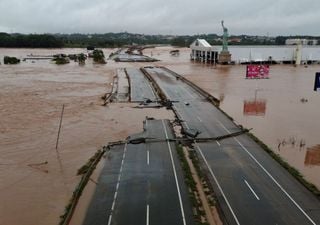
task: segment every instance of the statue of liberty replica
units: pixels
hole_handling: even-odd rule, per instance
[[[228,30],[224,25],[224,21],[222,20],[221,22],[223,30],[223,45],[222,50],[219,55],[218,58],[218,62],[221,64],[229,64],[231,61],[231,55],[229,51],[228,50],[228,39],[229,33],[228,35]]]

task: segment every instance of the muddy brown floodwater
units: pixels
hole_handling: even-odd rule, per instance
[[[245,80],[245,66],[213,66],[190,62],[189,57],[190,49],[180,49],[181,54],[177,57],[169,56],[170,46],[144,50],[145,54],[163,60],[155,63],[117,63],[109,61],[107,65],[94,65],[89,59],[83,68],[74,63],[58,66],[47,61],[23,62],[18,65],[0,65],[0,225],[56,225],[80,178],[75,175],[77,171],[97,149],[111,141],[119,140],[142,130],[142,122],[146,115],[158,118],[172,118],[172,113],[164,109],[133,109],[131,104],[113,104],[103,108],[100,97],[111,89],[111,84],[116,68],[127,67],[139,67],[147,65],[163,65],[185,76],[221,100],[221,107],[240,124],[253,129],[254,134],[261,139],[299,171],[310,181],[320,187],[320,140],[319,136],[320,94],[312,91],[315,72],[320,70],[319,66],[300,67],[286,66],[272,66],[270,80]],[[0,49],[0,60],[5,55],[24,57],[31,53],[35,55],[46,55],[58,53],[81,53],[82,49]],[[89,183],[89,187],[80,201],[81,206],[76,213],[72,224],[80,224],[94,189],[94,183]],[[62,104],[66,105],[58,151],[55,151],[55,144]],[[104,49],[105,54],[109,55],[113,49]],[[99,174],[94,174],[93,179],[97,178]]]
[[[89,59],[84,67],[72,62],[66,65],[58,66],[48,61],[23,62],[18,65],[0,65],[0,211],[0,225],[56,225],[66,206],[80,178],[76,176],[77,171],[94,153],[98,149],[110,141],[124,140],[130,134],[142,131],[142,122],[146,116],[158,118],[172,118],[172,113],[164,109],[157,110],[153,109],[144,110],[132,108],[133,104],[114,104],[106,107],[100,106],[103,102],[100,98],[103,94],[110,91],[115,69],[121,65],[111,62],[106,65],[94,65]],[[28,54],[43,55],[63,52],[70,53],[83,51],[79,49],[36,50],[32,49],[0,49],[0,60],[5,55],[24,57]],[[59,119],[63,103],[65,107],[58,151],[54,150],[59,123]],[[106,55],[110,54],[111,50],[104,50]]]

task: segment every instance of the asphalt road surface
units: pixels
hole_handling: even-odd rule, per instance
[[[224,213],[228,224],[240,224],[251,225],[264,224],[269,225],[320,224],[320,201],[275,161],[259,146],[248,135],[244,134],[243,135],[218,141],[206,143],[196,143],[195,148],[203,164],[205,165],[219,202]],[[200,137],[215,137],[239,131],[239,128],[218,109],[211,104],[191,87],[175,77],[173,74],[161,68],[146,68],[147,71],[158,84],[167,97],[171,100],[180,101],[172,105],[182,120],[184,129],[195,129],[201,132]]]
[[[149,100],[154,101],[158,100],[149,82],[144,75],[139,69],[131,68],[127,68],[126,70],[128,75],[130,79],[130,89],[131,101],[136,102],[142,102],[146,100],[147,99],[151,99]]]
[[[161,142],[149,142],[137,144],[129,144],[113,147],[108,153],[104,167],[98,182],[97,188],[87,212],[85,220],[83,224],[88,225],[150,225],[191,225],[195,224],[193,220],[192,206],[189,198],[189,194],[183,178],[183,172],[176,154],[175,143],[171,143],[165,140],[174,136],[167,120],[147,120],[144,124],[144,132],[131,138],[143,137],[152,138],[149,140],[164,140]]]
[[[118,69],[117,72],[117,88],[116,95],[115,97],[118,102],[126,102],[129,100],[128,95],[129,86],[129,82],[124,69]]]

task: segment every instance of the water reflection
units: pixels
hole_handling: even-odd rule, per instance
[[[309,148],[308,148],[306,153],[305,158],[304,164],[310,166],[319,166],[320,164],[320,145],[316,145],[316,146]]]
[[[247,116],[265,116],[266,110],[266,100],[262,99],[255,99],[253,100],[246,100],[244,101],[243,114]]]
[[[244,99],[243,110],[243,115],[248,116],[265,116],[266,112],[266,105],[267,101],[264,99],[259,99],[258,96],[258,89],[255,90],[255,95],[253,99],[245,100]]]

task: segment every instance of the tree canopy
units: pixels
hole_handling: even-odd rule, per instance
[[[0,47],[4,47],[29,48],[60,48],[64,46],[63,41],[59,39],[52,35],[44,34],[37,35],[37,34],[24,35],[20,34],[12,34],[12,35],[5,33],[0,33]]]

